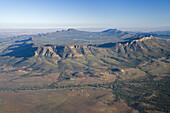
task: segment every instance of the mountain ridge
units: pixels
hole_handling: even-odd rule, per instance
[[[93,56],[93,57],[97,57],[112,58],[114,55],[115,59],[117,59],[124,58],[123,62],[125,63],[124,61],[128,60],[130,61],[137,60],[137,59],[142,61],[147,59],[158,58],[164,56],[169,56],[169,45],[164,42],[162,42],[158,40],[152,36],[148,37],[140,36],[142,37],[135,38],[132,40],[119,42],[113,43],[111,42],[98,45],[59,45],[55,44],[37,45],[33,43],[33,42],[29,40],[20,44],[11,46],[9,47],[4,51],[2,56],[6,56],[18,58],[23,58],[21,59],[27,60],[32,57],[47,57],[51,59],[56,58],[59,60],[73,58],[81,58]]]
[[[166,112],[170,109],[167,107],[169,96],[168,98],[169,90],[169,69],[170,47],[169,43],[164,42],[159,40],[152,36],[144,37],[146,36],[138,36],[121,41],[115,42],[110,41],[106,43],[90,44],[79,45],[73,44],[45,44],[47,43],[38,44],[34,41],[35,37],[27,38],[23,38],[22,40],[18,40],[11,44],[5,49],[1,52],[0,57],[0,91],[15,91],[16,95],[21,90],[38,90],[57,89],[63,88],[72,91],[73,87],[78,87],[82,92],[82,88],[96,87],[101,88],[109,88],[116,97],[110,101],[109,102],[109,108],[116,103],[114,102],[120,102],[121,98],[129,107],[139,111],[140,112],[144,112],[148,110],[157,111],[162,111]]]
[[[100,43],[112,41],[118,41],[122,40],[126,38],[129,38],[135,35],[126,32],[115,29],[109,29],[105,31],[99,32],[93,32],[81,31],[74,29],[71,28],[67,30],[63,30],[49,33],[45,34],[42,34],[31,36],[33,38],[34,42],[38,43],[49,44],[55,44],[76,45],[84,45]]]

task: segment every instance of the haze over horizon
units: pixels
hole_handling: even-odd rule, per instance
[[[23,29],[21,28],[32,29],[40,29],[45,28],[43,29],[60,28],[81,28],[79,29],[88,28],[117,28],[122,30],[126,30],[128,29],[133,30],[146,31],[150,29],[153,30],[170,30],[170,0],[140,0],[142,1],[136,0],[26,0],[0,0],[0,11],[1,15],[0,22],[0,29],[12,29],[16,28]]]

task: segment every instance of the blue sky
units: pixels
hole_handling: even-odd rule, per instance
[[[0,0],[0,28],[44,28],[67,27],[103,27],[107,28],[110,27],[114,28],[119,27],[165,27],[170,26],[170,0]]]

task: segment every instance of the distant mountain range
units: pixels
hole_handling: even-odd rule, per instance
[[[53,32],[48,33],[44,34],[32,35],[24,35],[12,38],[14,40],[21,40],[26,38],[24,37],[31,37],[32,39],[35,43],[46,44],[54,44],[77,45],[84,45],[100,43],[109,42],[113,42],[122,40],[126,38],[129,38],[135,35],[122,31],[115,29],[110,29],[100,32],[93,32],[81,31],[74,29],[67,29],[69,30],[64,30]]]

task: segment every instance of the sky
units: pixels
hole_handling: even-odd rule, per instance
[[[158,27],[170,27],[170,0],[0,0],[0,28],[58,28],[63,27],[93,28],[131,28],[135,28],[139,27],[142,28],[147,27],[145,28]]]

